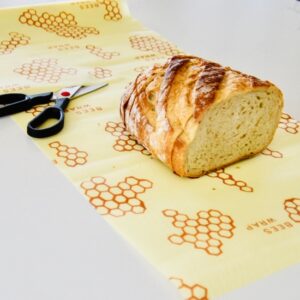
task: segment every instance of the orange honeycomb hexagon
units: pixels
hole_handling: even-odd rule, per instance
[[[13,52],[16,48],[20,46],[24,46],[28,44],[30,40],[30,37],[25,35],[21,33],[15,32],[9,32],[10,39],[8,40],[2,40],[0,43],[0,55],[3,54],[9,54]]]
[[[100,4],[105,6],[106,14],[105,12],[104,19],[106,20],[110,20],[117,21],[123,18],[122,17],[119,7],[118,2],[114,0],[98,0],[98,1]]]
[[[291,117],[290,115],[286,113],[282,113],[280,121],[278,127],[285,130],[287,132],[292,134],[296,134],[299,132],[300,122]]]
[[[266,148],[260,153],[267,156],[270,156],[274,158],[282,158],[283,156],[283,154],[281,152],[273,150],[269,148]]]
[[[119,6],[118,2],[114,0],[96,0],[92,1],[83,1],[70,3],[74,5],[79,5],[80,9],[90,9],[97,8],[101,5],[104,5],[105,12],[104,17],[105,20],[110,21],[110,20],[115,21],[122,19],[122,15]]]
[[[226,172],[224,168],[221,168],[221,169],[208,173],[207,176],[214,178],[220,179],[225,185],[232,186],[239,188],[239,190],[246,192],[253,192],[253,187],[248,186],[246,182],[241,180],[237,180],[230,174]]]
[[[120,217],[129,213],[138,214],[144,213],[146,209],[144,202],[137,196],[144,193],[146,190],[152,188],[153,184],[150,180],[137,178],[133,176],[126,177],[124,181],[120,181],[117,185],[113,186],[107,184],[107,180],[101,176],[97,176],[83,182],[80,185],[90,202],[101,215],[110,215],[116,217]]]
[[[26,110],[26,113],[33,114],[31,115],[35,116],[42,112],[45,108],[50,106],[52,104],[48,103],[47,104],[43,104],[39,105],[33,107],[28,110]]]
[[[84,151],[79,150],[75,147],[69,147],[71,146],[61,144],[58,140],[53,142],[49,143],[49,147],[56,150],[56,156],[59,158],[64,158],[64,164],[69,167],[75,167],[79,165],[83,165],[87,163],[88,153]]]
[[[181,53],[182,52],[168,42],[163,40],[158,37],[154,36],[146,36],[134,35],[129,37],[129,40],[132,48],[135,49],[143,51],[154,51],[164,55],[169,56],[177,55]]]
[[[199,284],[189,285],[184,282],[183,279],[176,277],[169,277],[170,281],[177,287],[183,296],[185,300],[208,300],[208,293],[207,288],[206,288]]]
[[[295,222],[300,223],[300,198],[289,198],[291,199],[286,199],[284,202],[284,208],[285,210],[288,214],[289,218]]]
[[[65,73],[66,74],[72,75],[76,74],[76,69],[72,68],[64,68],[59,66],[57,59],[49,59],[46,58],[42,59],[34,59],[29,63],[25,63],[20,66],[13,71],[24,76],[28,79],[37,82],[42,82],[57,83]]]
[[[149,156],[151,155],[145,147],[139,144],[138,143],[134,138],[125,128],[124,124],[121,122],[112,122],[112,121],[106,123],[105,131],[116,137],[116,140],[114,145],[113,146],[114,149],[119,152],[133,151],[137,151],[140,152],[145,155]]]
[[[192,244],[197,249],[205,251],[209,255],[219,256],[223,253],[222,248],[223,244],[220,238],[225,238],[229,239],[233,237],[233,231],[235,227],[233,219],[229,216],[224,214],[217,210],[211,209],[207,211],[198,211],[196,218],[189,218],[188,215],[180,213],[177,210],[167,209],[163,211],[163,215],[173,219],[172,224],[179,232],[171,235],[167,238],[170,242],[176,245],[181,245],[185,243]]]
[[[114,51],[104,51],[103,48],[97,47],[94,45],[88,44],[86,47],[90,53],[95,55],[103,59],[107,60],[111,60],[113,57],[121,55],[119,54],[121,53]]]
[[[99,79],[101,79],[108,78],[112,76],[112,71],[110,69],[106,69],[101,67],[96,67],[93,69],[94,70],[88,73]]]
[[[80,39],[86,37],[91,34],[98,35],[99,31],[93,27],[85,27],[79,26],[73,14],[63,11],[60,12],[56,15],[46,12],[38,14],[36,10],[31,8],[32,9],[28,9],[21,14],[19,18],[20,23],[25,24],[39,28],[43,29],[47,32],[51,32],[63,37],[67,38]]]

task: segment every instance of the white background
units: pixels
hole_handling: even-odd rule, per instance
[[[0,143],[0,300],[118,300],[172,300],[181,299],[176,289],[166,280],[99,217],[88,203],[50,162],[44,156],[11,120],[1,118]],[[300,2],[290,0],[127,0],[133,15],[149,27],[175,43],[185,51],[207,58],[274,82],[284,91],[286,102],[285,110],[300,120]],[[219,300],[251,300],[276,299],[299,300],[300,265],[287,269],[221,297]],[[46,2],[41,0],[0,0],[0,6]]]

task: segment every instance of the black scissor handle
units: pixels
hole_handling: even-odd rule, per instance
[[[51,136],[56,134],[61,131],[64,126],[64,110],[67,106],[70,100],[69,98],[64,98],[56,100],[55,106],[48,107],[44,110],[28,123],[27,130],[28,135],[32,137],[38,138],[42,138]],[[46,128],[38,128],[42,125],[49,119],[55,119],[58,121],[53,125]]]
[[[23,111],[25,111],[31,108],[36,105],[48,103],[51,99],[53,95],[52,91],[47,93],[45,93],[28,96],[29,95],[18,93],[13,93],[0,95],[0,105],[4,105],[0,107],[0,117],[3,116],[14,114]]]
[[[4,94],[0,95],[0,104],[4,105],[7,104],[13,104],[13,103],[21,101],[29,98],[26,94],[18,93],[7,93],[9,94]]]

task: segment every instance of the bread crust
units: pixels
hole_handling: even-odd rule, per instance
[[[187,173],[185,166],[187,149],[194,138],[198,127],[205,114],[212,105],[233,96],[249,92],[270,89],[274,90],[282,96],[280,90],[274,85],[268,81],[264,81],[257,78],[203,59],[193,56],[179,55],[171,58],[163,65],[156,65],[139,74],[135,80],[126,90],[121,100],[120,113],[127,130],[155,157],[161,160],[177,174],[181,176],[194,176]]]

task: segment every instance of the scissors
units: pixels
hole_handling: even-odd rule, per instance
[[[12,93],[0,95],[0,117],[9,115],[28,110],[29,109],[37,105],[49,103],[54,101],[56,105],[47,107],[39,114],[28,123],[27,132],[31,137],[40,138],[48,137],[56,134],[61,131],[64,126],[64,111],[69,103],[73,99],[102,88],[108,85],[108,83],[99,83],[101,84],[86,86],[80,85],[63,88],[54,93],[52,92],[30,95],[18,93]],[[55,124],[45,128],[40,128],[44,123],[52,118],[58,120]]]

